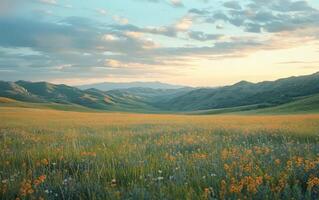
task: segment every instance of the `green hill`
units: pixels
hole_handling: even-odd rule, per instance
[[[60,110],[67,111],[89,112],[99,112],[99,110],[96,110],[92,109],[82,106],[74,104],[69,104],[49,103],[36,103],[21,101],[16,100],[4,97],[0,97],[0,107],[12,107],[29,108],[48,109]]]
[[[156,108],[154,102],[158,101],[162,98],[167,99],[172,98],[184,92],[189,92],[191,88],[171,89],[134,88],[107,91],[106,92],[95,89],[81,90],[77,88],[64,85],[57,85],[45,82],[30,82],[26,81],[8,82],[0,81],[0,97],[5,97],[29,103],[37,103],[43,105],[52,107],[52,103],[56,107],[68,107],[73,108],[74,106],[78,106],[100,110],[118,111],[139,112],[160,112],[159,108]],[[21,106],[20,102],[19,106]]]
[[[319,93],[319,72],[311,75],[295,77],[257,83],[251,83],[246,81],[242,81],[233,85],[216,88],[195,88],[161,89],[145,88],[141,87],[106,91],[95,89],[82,90],[77,88],[65,85],[57,85],[45,82],[29,82],[25,81],[9,82],[0,81],[0,97],[3,97],[24,102],[52,107],[56,107],[68,109],[81,109],[85,108],[89,109],[115,111],[140,112],[172,112],[196,114],[214,114],[240,112],[267,112],[271,113],[308,112],[317,112],[318,105],[317,96]]]
[[[273,107],[262,109],[252,111],[253,113],[272,114],[280,114],[299,113],[319,113],[319,94],[318,94],[307,97],[305,97],[295,101],[281,105]]]
[[[181,111],[190,111],[214,109],[228,108],[252,105],[258,105],[261,107],[268,107],[275,106],[294,101],[300,97],[319,93],[319,72],[311,75],[287,78],[274,81],[261,82],[256,84],[243,81],[233,85],[213,89],[207,88],[193,90],[187,93],[160,103],[159,107],[164,110]]]

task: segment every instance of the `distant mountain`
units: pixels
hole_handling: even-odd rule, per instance
[[[117,90],[103,91],[96,89],[89,89],[83,90],[65,85],[57,85],[45,82],[32,82],[24,81],[10,82],[0,81],[0,97],[5,97],[21,101],[35,103],[49,103],[69,105],[77,105],[95,109],[118,111],[147,112],[151,112],[160,111],[152,103],[161,98],[168,99],[172,98],[178,95],[191,90],[190,88],[170,89],[135,88]]]
[[[115,90],[120,89],[139,88],[143,88],[162,89],[177,89],[185,87],[186,86],[167,84],[168,83],[154,82],[109,82],[102,82],[104,83],[100,83],[84,85],[77,86],[78,88],[83,89],[90,89],[92,88],[104,91]]]
[[[78,88],[65,85],[57,85],[45,82],[30,82],[24,81],[10,82],[0,81],[0,97],[4,97],[3,102],[10,101],[6,98],[19,101],[39,104],[52,105],[49,107],[54,107],[71,109],[73,107],[83,110],[85,108],[114,111],[145,112],[180,112],[184,113],[213,114],[244,111],[251,110],[277,111],[284,112],[288,110],[301,112],[312,108],[317,108],[319,91],[319,72],[311,75],[286,78],[273,81],[268,81],[257,83],[242,81],[230,86],[215,88],[190,88],[184,87],[176,89],[156,89],[148,87],[134,87],[104,91],[94,88],[82,90]]]

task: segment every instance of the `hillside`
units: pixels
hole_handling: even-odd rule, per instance
[[[24,102],[43,104],[51,104],[77,106],[93,109],[115,111],[142,112],[172,112],[202,114],[213,114],[248,111],[255,110],[259,112],[286,112],[290,111],[295,112],[307,111],[318,107],[317,94],[319,95],[319,72],[311,75],[287,78],[274,81],[268,81],[257,83],[251,83],[246,81],[242,81],[230,86],[215,88],[193,88],[165,89],[157,89],[141,87],[103,91],[96,89],[89,89],[83,90],[65,85],[57,85],[45,82],[29,82],[25,81],[9,82],[0,81],[0,97],[8,98]]]
[[[94,89],[81,90],[77,88],[64,85],[56,85],[45,82],[30,82],[26,81],[8,82],[0,81],[0,97],[5,97],[25,102],[43,104],[51,103],[61,105],[76,105],[84,107],[103,110],[118,111],[143,112],[159,112],[160,110],[154,106],[154,102],[159,100],[162,98],[169,99],[191,90],[190,88],[172,89],[162,89],[140,88],[133,88],[117,90],[113,90],[105,92],[100,90]]]
[[[252,105],[259,105],[259,107],[267,107],[279,105],[293,101],[300,97],[311,95],[319,93],[319,73],[305,76],[293,77],[282,79],[275,81],[269,81],[257,83],[256,84],[244,81],[242,81],[234,85],[211,89],[196,89],[172,99],[160,103],[159,105],[163,110],[184,111],[189,111],[213,109],[227,108]]]
[[[259,113],[266,114],[280,114],[299,113],[318,113],[319,111],[319,94],[315,94],[317,95],[312,95],[308,97],[305,97],[295,101],[281,105],[269,108],[262,109],[251,111],[252,113],[261,114]]]

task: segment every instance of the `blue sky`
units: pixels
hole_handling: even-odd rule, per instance
[[[197,86],[213,86],[231,84],[244,79],[255,82],[275,79],[288,76],[313,73],[319,70],[319,0],[245,0],[238,1],[220,0],[120,0],[116,1],[104,0],[0,0],[0,79],[11,81],[19,80],[44,81],[74,85],[107,81],[121,82],[126,81],[158,81]]]

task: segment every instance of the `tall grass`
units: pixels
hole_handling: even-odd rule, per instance
[[[0,199],[319,199],[319,115],[263,116],[193,116],[161,115],[83,113],[28,109],[0,108]]]

